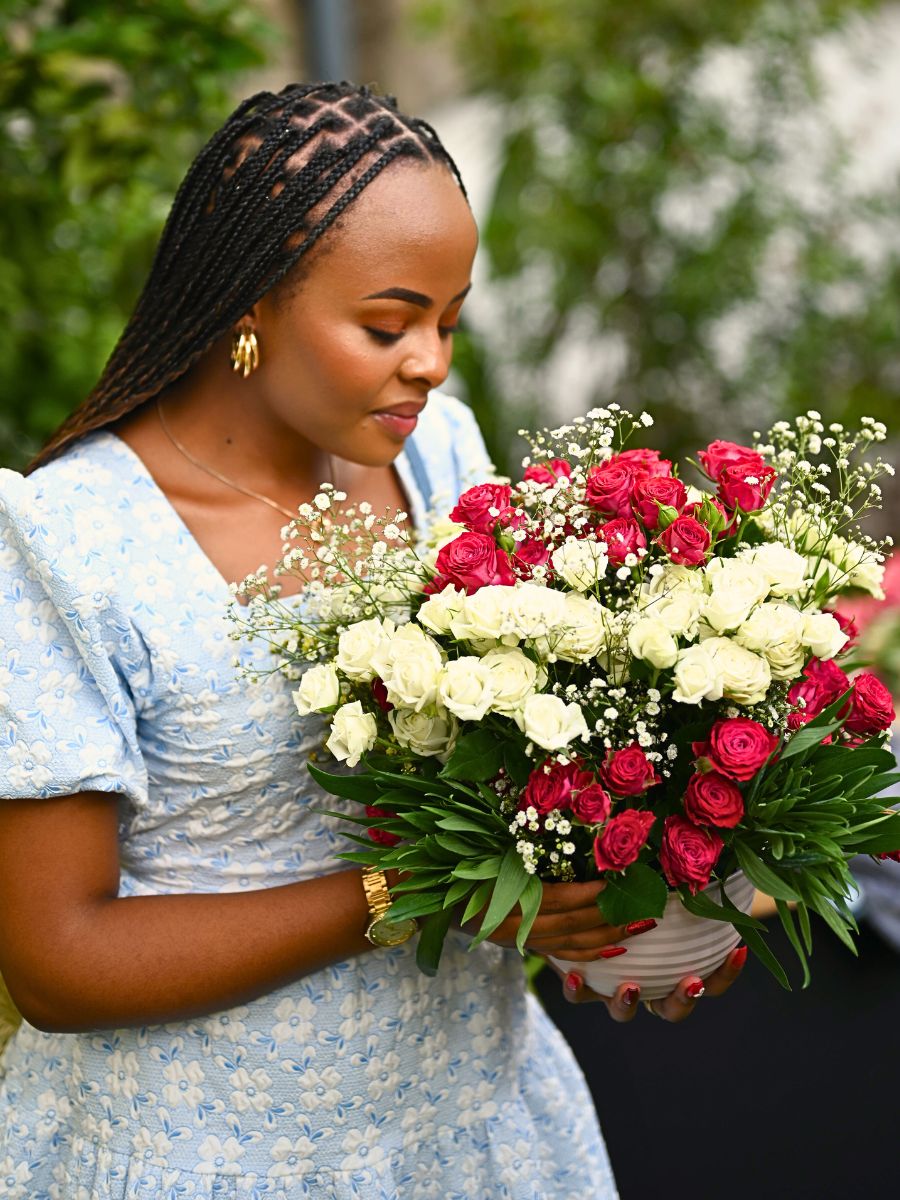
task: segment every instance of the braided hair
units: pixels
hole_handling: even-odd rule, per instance
[[[199,153],[177,192],[142,293],[97,385],[78,409],[67,418],[28,467],[31,471],[50,460],[75,439],[116,421],[158,395],[178,379],[262,297],[304,259],[377,174],[399,160],[443,163],[466,193],[457,168],[430,124],[400,113],[393,98],[344,82],[289,85],[276,94],[263,92],[244,100]]]

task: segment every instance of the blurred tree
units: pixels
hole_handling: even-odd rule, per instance
[[[0,298],[4,344],[0,357],[0,464],[20,467],[55,426],[90,390],[138,294],[171,199],[189,161],[233,105],[238,73],[265,60],[266,28],[251,6],[238,0],[135,0],[123,5],[99,0],[4,0],[0,21]]]
[[[887,420],[900,390],[900,231],[895,202],[857,196],[844,183],[845,155],[820,106],[815,51],[820,39],[877,6],[860,0],[774,0],[644,0],[639,4],[591,0],[419,0],[417,12],[426,32],[450,29],[472,89],[500,108],[501,164],[483,237],[492,275],[495,318],[462,337],[458,366],[487,428],[497,462],[509,464],[515,424],[542,416],[571,415],[607,398],[651,409],[658,420],[653,439],[672,453],[690,451],[712,435],[740,437],[787,410],[818,408],[831,421],[859,412]]]

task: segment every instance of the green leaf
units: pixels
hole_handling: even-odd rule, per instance
[[[510,846],[503,857],[485,917],[472,945],[477,945],[492,933],[506,918],[517,904],[527,885],[530,877],[526,871],[521,857],[514,846]]]
[[[433,912],[425,918],[420,927],[416,955],[417,967],[427,976],[432,977],[437,974],[445,939],[453,917],[453,910],[449,907],[441,911]]]
[[[398,921],[411,917],[421,917],[442,910],[443,906],[443,893],[424,892],[407,893],[394,900],[390,908],[385,915],[390,921]]]
[[[471,891],[473,887],[473,882],[468,880],[460,879],[454,879],[450,884],[444,898],[444,907],[451,907],[461,902]]]
[[[622,874],[610,872],[604,876],[605,888],[597,897],[597,906],[607,922],[612,925],[621,925],[636,920],[663,916],[669,893],[665,882],[658,872],[645,864],[635,863]]]
[[[681,894],[681,900],[685,908],[690,912],[699,917],[727,922],[742,929],[751,928],[761,930],[765,928],[764,924],[736,907],[717,904],[707,891],[694,894],[684,891]]]
[[[475,862],[462,862],[454,866],[452,874],[457,878],[472,880],[492,880],[496,879],[500,871],[502,860],[498,855]]]
[[[473,782],[489,780],[496,776],[503,765],[504,746],[502,740],[493,732],[485,728],[479,728],[459,738],[455,748],[441,773],[443,778],[468,780]]]
[[[858,950],[851,934],[851,927],[845,917],[840,914],[835,906],[826,896],[816,896],[809,906],[818,914],[852,953],[858,957]]]
[[[440,818],[437,822],[439,829],[450,832],[469,832],[483,835],[491,833],[486,824],[480,824],[473,819],[456,814],[451,814]]]
[[[487,904],[493,887],[493,878],[480,883],[471,895],[461,919],[460,924],[465,925],[482,911]]]
[[[376,778],[370,773],[352,775],[332,774],[322,770],[311,763],[307,763],[307,769],[314,780],[332,795],[366,804],[376,805],[380,789]]]
[[[526,755],[523,747],[517,741],[507,741],[503,749],[503,758],[504,766],[508,775],[517,785],[522,786],[527,782],[534,765],[532,760]]]
[[[539,911],[543,897],[543,885],[536,875],[531,875],[529,879],[519,901],[522,912],[522,920],[516,938],[516,945],[520,953],[525,955],[525,943],[531,931],[535,919]]]
[[[433,835],[436,842],[442,849],[461,858],[467,858],[484,853],[484,847],[450,833],[437,832]]]
[[[794,919],[794,915],[788,904],[781,900],[776,900],[777,911],[784,929],[799,959],[803,973],[803,988],[808,987],[811,979],[807,954],[801,942]]]
[[[783,968],[777,958],[765,942],[763,934],[754,928],[746,928],[743,932],[744,939],[749,947],[785,990],[792,990],[789,980]]]
[[[777,899],[798,901],[800,897],[794,888],[787,883],[771,869],[747,846],[738,839],[734,844],[734,849],[741,868],[756,888]]]

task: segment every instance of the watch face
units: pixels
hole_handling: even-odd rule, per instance
[[[380,947],[392,947],[406,942],[418,929],[418,925],[415,919],[411,918],[394,922],[386,916],[372,922],[367,931],[367,936],[372,943]]]

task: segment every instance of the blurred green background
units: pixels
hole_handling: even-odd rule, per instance
[[[671,453],[687,453],[712,436],[744,437],[785,413],[816,407],[831,421],[869,414],[890,424],[900,383],[900,219],[897,202],[899,104],[884,103],[884,71],[900,66],[900,9],[859,0],[779,3],[762,0],[642,0],[360,0],[327,6],[340,45],[323,48],[322,5],[294,0],[140,0],[127,4],[4,0],[0,24],[0,308],[4,314],[0,377],[0,462],[18,468],[91,388],[136,296],[171,197],[192,155],[241,95],[320,72],[324,64],[397,94],[403,108],[431,117],[471,183],[484,235],[478,285],[457,350],[453,384],[475,406],[498,466],[513,466],[518,426],[571,415],[610,398],[651,410],[658,422],[651,439]]]

